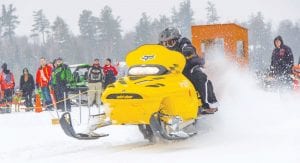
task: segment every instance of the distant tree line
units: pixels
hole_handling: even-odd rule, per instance
[[[108,57],[117,60],[124,60],[127,53],[131,50],[140,45],[147,43],[157,43],[159,32],[169,26],[174,26],[179,28],[184,36],[191,38],[191,27],[194,23],[194,18],[190,0],[183,0],[178,7],[171,10],[171,16],[161,15],[157,18],[153,18],[145,13],[142,14],[134,29],[129,32],[123,33],[120,23],[121,18],[113,14],[113,10],[109,6],[105,6],[96,14],[89,10],[83,10],[79,16],[78,23],[80,34],[75,36],[70,30],[68,25],[63,18],[58,17],[52,22],[49,21],[43,10],[33,11],[33,23],[30,36],[19,36],[14,32],[20,23],[17,13],[16,7],[11,4],[6,6],[2,5],[0,16],[0,49],[1,63],[7,62],[11,70],[19,76],[23,68],[28,67],[33,74],[39,65],[38,61],[41,56],[51,60],[57,57],[63,57],[68,64],[83,63],[89,63],[92,59],[96,57],[102,60]],[[274,48],[273,39],[275,35],[282,35],[284,40],[292,49],[295,55],[295,60],[298,60],[300,49],[299,43],[300,35],[300,25],[289,20],[285,20],[280,23],[277,30],[272,31],[272,24],[265,21],[261,12],[252,15],[249,20],[237,23],[249,29],[249,38],[250,64],[252,69],[257,70],[261,70],[269,67],[272,49]],[[208,1],[206,9],[206,24],[212,24],[219,23],[219,18],[216,7],[214,3]]]
[[[287,19],[280,22],[276,30],[273,29],[271,23],[264,20],[263,13],[259,12],[258,13],[251,15],[250,19],[246,22],[240,24],[244,25],[249,31],[249,43],[250,65],[252,70],[260,71],[268,69],[270,65],[271,60],[272,50],[275,48],[274,43],[274,38],[280,34],[283,38],[284,44],[288,45],[292,49],[294,56],[295,64],[297,63],[300,56],[300,24]]]

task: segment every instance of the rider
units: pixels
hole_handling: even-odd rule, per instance
[[[171,50],[177,51],[183,54],[186,59],[186,64],[183,73],[193,84],[195,88],[199,93],[203,107],[200,111],[205,114],[212,114],[218,110],[218,103],[214,92],[213,91],[213,87],[211,81],[207,79],[207,76],[202,70],[205,61],[196,54],[196,50],[189,39],[181,36],[180,31],[176,28],[172,27],[168,27],[161,32],[159,36],[159,44],[164,46]]]

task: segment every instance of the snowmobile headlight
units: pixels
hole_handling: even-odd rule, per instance
[[[129,69],[128,74],[131,75],[155,75],[159,74],[160,70],[158,67],[149,66],[149,67],[147,66],[143,66],[145,67],[133,67]]]

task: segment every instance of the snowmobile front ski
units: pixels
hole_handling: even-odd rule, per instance
[[[74,138],[81,140],[88,140],[97,139],[101,137],[105,137],[109,135],[110,134],[99,134],[92,132],[87,134],[83,133],[76,133],[73,127],[71,119],[71,116],[69,112],[65,112],[61,117],[59,121],[62,128],[66,135],[67,135]]]

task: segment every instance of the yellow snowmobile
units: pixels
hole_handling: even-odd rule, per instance
[[[114,83],[108,86],[102,95],[102,100],[104,105],[108,106],[104,114],[92,116],[97,119],[95,123],[91,125],[89,133],[76,133],[73,128],[70,115],[69,113],[64,113],[60,121],[61,126],[67,135],[80,139],[95,139],[104,136],[108,134],[100,135],[91,131],[109,125],[137,125],[145,138],[151,141],[160,138],[171,140],[185,139],[197,133],[196,129],[189,131],[196,126],[198,110],[202,106],[197,93],[193,85],[182,73],[186,61],[183,55],[175,51],[171,51],[164,47],[159,45],[144,45],[129,53],[126,58],[126,63],[129,68],[128,75],[119,79]]]

